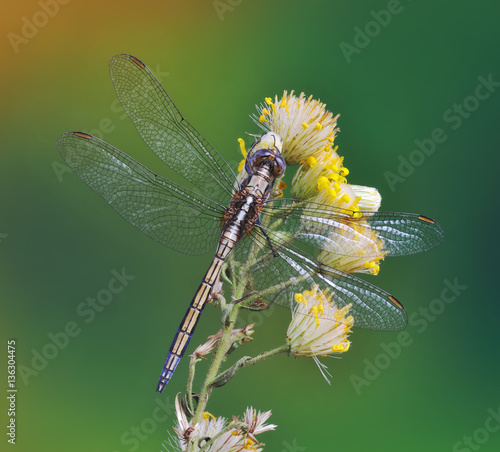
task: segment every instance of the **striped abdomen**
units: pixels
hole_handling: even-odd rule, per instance
[[[193,334],[199,319],[201,313],[213,289],[215,283],[219,277],[222,266],[230,252],[234,247],[239,235],[232,226],[224,230],[214,258],[199,287],[185,315],[175,336],[161,374],[161,376],[157,387],[157,391],[161,392],[172,376],[188,345],[189,341]]]

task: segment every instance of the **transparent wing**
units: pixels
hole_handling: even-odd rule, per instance
[[[352,303],[349,313],[354,316],[354,326],[363,329],[386,331],[398,331],[404,329],[407,323],[407,315],[403,306],[390,294],[361,279],[328,266],[316,263],[313,258],[290,243],[286,235],[265,229],[267,238],[257,226],[246,236],[241,239],[229,260],[228,264],[230,276],[237,279],[244,275],[248,278],[247,291],[257,290],[262,298],[288,308],[293,308],[293,295],[318,286],[321,290],[333,295],[333,299],[339,308]]]
[[[214,249],[220,237],[224,207],[210,199],[188,190],[157,175],[124,153],[101,140],[85,133],[73,132],[62,135],[57,142],[58,149],[65,161],[84,182],[101,196],[126,220],[146,235],[167,246],[183,253],[197,255]]]
[[[432,219],[421,215],[408,213],[374,212],[357,212],[291,199],[271,200],[264,208],[261,214],[262,223],[270,228],[283,234],[292,235],[298,240],[316,248],[326,248],[332,254],[357,257],[361,248],[368,250],[376,248],[370,246],[371,242],[382,238],[384,250],[391,256],[402,256],[426,251],[440,244],[444,238],[444,233],[440,225]]]
[[[236,178],[231,168],[210,144],[187,122],[151,71],[139,60],[132,56],[123,54],[112,57],[109,64],[111,77],[119,100],[144,140],[154,153],[172,169],[189,181],[204,193],[209,193],[224,205],[228,204],[231,199]]]

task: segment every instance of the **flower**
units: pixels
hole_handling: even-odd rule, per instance
[[[180,440],[180,445],[183,451],[186,449],[181,446],[186,446],[188,441],[197,434],[198,426],[191,426],[191,424],[188,420],[183,408],[179,402],[177,395],[175,401],[175,408],[177,420],[177,428],[175,427],[173,428],[175,432],[178,436]]]
[[[195,350],[191,356],[201,359],[205,359],[204,356],[208,355],[216,346],[222,334],[222,330],[220,330],[214,335],[209,336],[207,342],[199,345]]]
[[[248,342],[251,342],[253,339],[252,335],[254,331],[252,329],[255,324],[253,322],[252,324],[248,324],[244,327],[239,329],[233,329],[231,332],[231,340],[234,344],[234,342],[238,342],[240,344]]]
[[[381,262],[387,253],[385,249],[384,242],[379,236],[377,232],[370,227],[368,220],[371,212],[376,211],[380,206],[381,198],[379,193],[375,188],[351,185],[346,182],[327,182],[321,187],[321,177],[318,183],[319,188],[308,200],[313,206],[317,203],[333,207],[332,212],[338,214],[344,214],[345,220],[341,216],[332,221],[329,231],[325,236],[320,249],[316,257],[319,262],[338,269],[348,273],[359,272],[363,273],[378,274]],[[307,229],[307,223],[303,226]]]
[[[348,173],[347,169],[342,166],[343,158],[336,153],[338,147],[332,148],[329,144],[321,149],[315,154],[306,158],[297,170],[293,178],[291,185],[291,193],[293,197],[300,199],[309,199],[320,187],[323,188],[331,182],[336,183],[343,183],[346,181],[345,177]]]
[[[282,154],[286,161],[287,165],[295,165],[306,159],[325,147],[333,143],[337,129],[337,119],[339,115],[334,117],[332,113],[326,110],[324,104],[310,96],[306,98],[303,92],[298,98],[292,90],[289,95],[285,90],[280,100],[276,95],[274,100],[269,97],[265,98],[265,103],[257,107],[258,115],[253,116],[254,121],[266,132],[273,132],[280,136],[283,142]]]
[[[311,290],[307,290],[302,293],[296,293],[294,299],[297,304],[293,312],[292,320],[288,328],[286,336],[292,355],[298,357],[315,357],[343,353],[349,349],[350,343],[347,338],[354,324],[354,318],[348,314],[351,304],[339,309],[332,300],[332,296],[314,286]]]
[[[272,424],[264,424],[268,420],[272,413],[271,411],[263,412],[258,412],[252,407],[246,409],[242,422],[245,425],[242,429],[248,436],[253,443],[259,444],[255,436],[267,431],[274,430],[278,425]],[[234,421],[239,421],[235,417]]]
[[[262,444],[257,441],[256,436],[264,432],[275,429],[277,425],[271,424],[265,424],[271,415],[271,411],[257,413],[255,409],[251,407],[246,410],[241,421],[235,416],[232,422],[228,423],[226,419],[222,417],[217,418],[209,413],[205,412],[201,421],[193,427],[190,420],[188,423],[186,415],[176,396],[175,405],[178,424],[174,430],[178,437],[178,442],[176,446],[170,444],[173,450],[178,450],[185,451],[190,440],[196,444],[195,450],[199,450],[206,446],[208,441],[211,441],[211,445],[207,450],[214,452],[240,452],[246,450],[257,452],[263,451]]]

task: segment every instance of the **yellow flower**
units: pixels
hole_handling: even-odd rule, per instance
[[[351,304],[339,309],[332,300],[332,296],[320,291],[316,285],[311,290],[296,294],[294,298],[297,304],[294,310],[291,323],[288,328],[286,336],[292,355],[299,357],[314,357],[342,353],[349,349],[350,343],[347,338],[354,324],[354,318],[348,314]]]
[[[265,98],[265,105],[257,106],[259,114],[253,118],[267,134],[273,133],[279,137],[282,144],[281,152],[288,165],[300,163],[290,185],[291,197],[305,201],[306,212],[301,220],[303,233],[321,237],[320,249],[316,257],[319,262],[349,273],[358,272],[378,274],[381,261],[385,258],[384,242],[370,226],[367,220],[370,212],[375,212],[380,208],[381,196],[375,188],[349,184],[346,179],[350,172],[344,165],[344,158],[337,153],[338,147],[333,145],[337,128],[337,116],[326,110],[324,104],[302,94],[298,97],[285,91],[281,98]],[[325,221],[319,227],[317,220],[307,215],[307,208],[316,209],[320,207],[325,209],[322,216]],[[278,181],[270,198],[281,197],[283,185]],[[242,146],[242,155],[246,157],[246,152]],[[240,171],[238,181],[243,176]],[[331,206],[331,216],[327,208]]]
[[[303,160],[302,163],[296,171],[290,187],[292,196],[299,199],[308,199],[321,187],[330,182],[337,183],[345,182],[345,176],[341,174],[343,158],[336,153],[337,147],[333,149],[328,144],[313,155]]]
[[[267,97],[264,105],[257,106],[258,115],[253,116],[254,121],[266,132],[273,132],[280,136],[283,141],[282,154],[286,161],[287,165],[295,165],[316,153],[321,149],[333,143],[337,130],[337,122],[338,115],[334,117],[332,113],[326,110],[324,104],[310,96],[306,98],[303,92],[299,97],[295,96],[293,90],[289,95],[286,90],[280,100],[276,95],[274,99]]]
[[[367,220],[367,212],[375,212],[379,209],[381,202],[381,196],[375,188],[347,184],[347,176],[350,172],[343,164],[345,159],[337,154],[337,147],[326,146],[313,156],[304,160],[294,175],[290,188],[293,197],[307,201],[309,207],[314,208],[320,205],[327,208],[323,215],[328,219],[328,206],[332,207],[328,231],[323,234],[324,239],[316,259],[320,262],[348,273],[357,272],[370,273],[376,275],[380,269],[380,261],[385,258],[384,243],[375,231],[371,229]],[[316,226],[305,217],[302,220],[305,233],[315,233]],[[346,215],[343,220],[342,214]]]

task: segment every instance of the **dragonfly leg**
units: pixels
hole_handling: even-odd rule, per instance
[[[260,221],[257,225],[258,227],[265,237],[268,244],[270,248],[273,255],[273,257],[277,257],[277,254],[269,237],[267,233],[264,228],[260,225]]]

